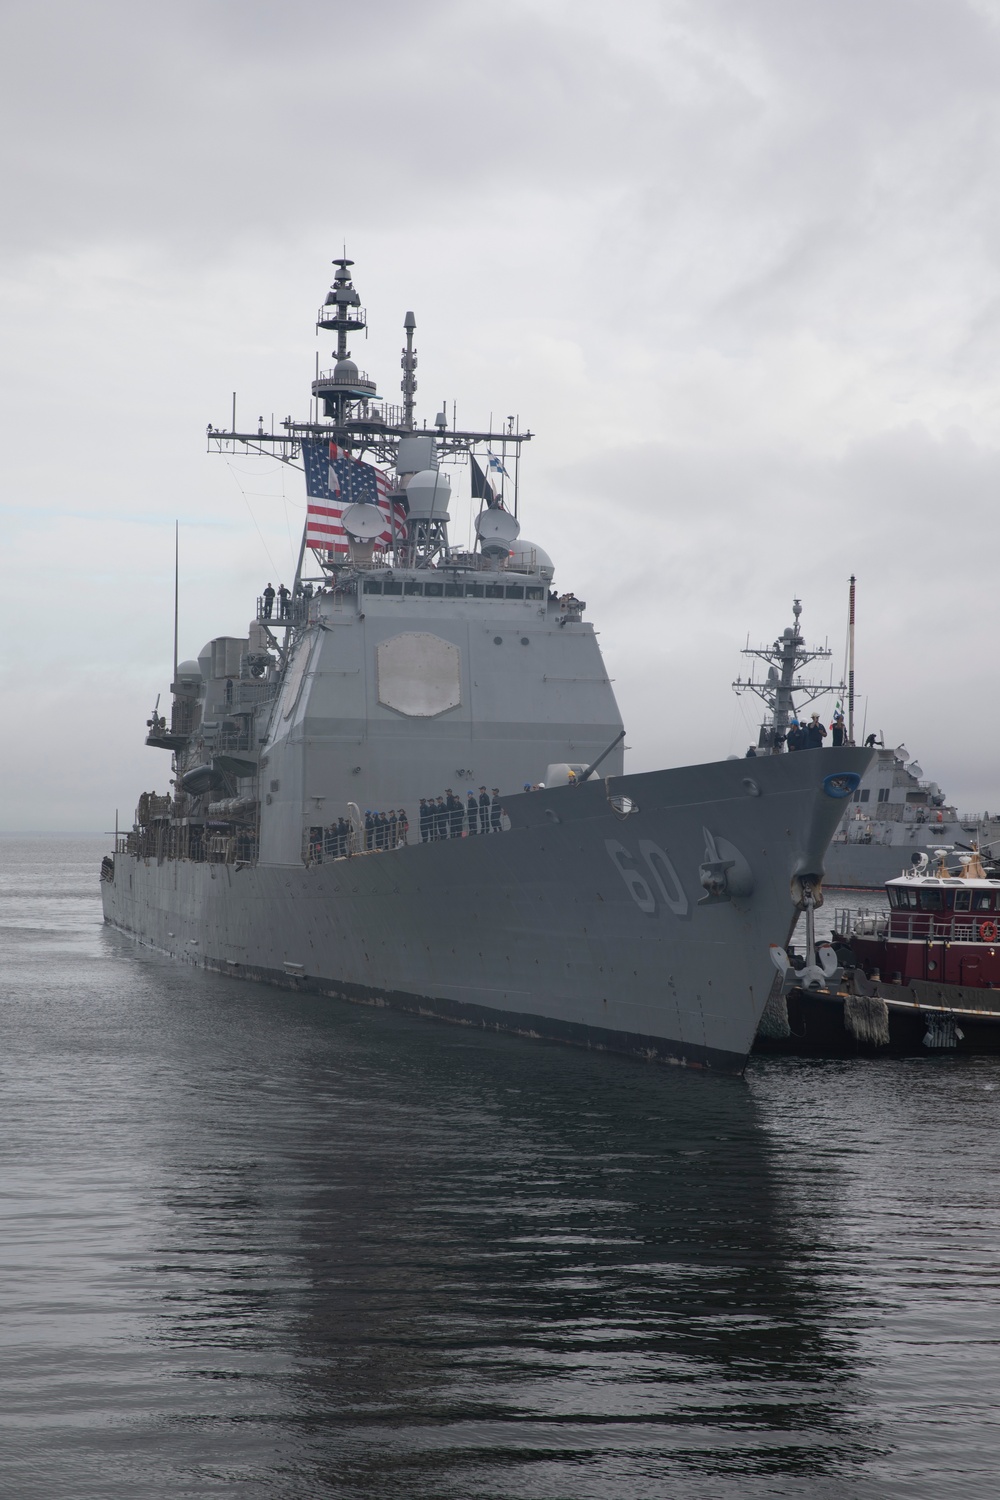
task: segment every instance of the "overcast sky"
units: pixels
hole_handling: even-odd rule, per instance
[[[989,0],[405,0],[6,2],[0,10],[2,268],[3,735],[0,828],[99,829],[130,818],[140,790],[167,790],[169,758],[142,745],[146,716],[171,675],[173,518],[182,526],[181,656],[194,655],[213,634],[243,634],[262,583],[291,578],[304,511],[301,476],[274,463],[206,456],[205,424],[227,425],[234,388],[242,421],[306,413],[316,350],[327,363],[331,342],[313,324],[345,242],[371,326],[352,353],[396,400],[403,312],[416,312],[420,417],[456,399],[460,425],[514,412],[536,433],[522,467],[522,528],[555,557],[558,585],[586,599],[613,674],[636,771],[741,753],[755,736],[753,705],[730,692],[744,642],[774,639],[800,594],[807,637],[829,640],[842,669],[849,574],[858,574],[858,717],[908,749],[967,811],[1000,805],[996,504],[1000,489],[1000,3]]]

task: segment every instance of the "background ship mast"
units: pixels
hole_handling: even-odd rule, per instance
[[[799,626],[802,607],[798,598],[793,601],[793,622],[771,646],[744,647],[741,654],[767,663],[767,673],[764,679],[755,679],[752,667],[750,677],[745,680],[739,678],[731,685],[738,696],[747,691],[752,692],[763,701],[768,711],[760,727],[758,743],[759,748],[771,749],[786,733],[791,719],[800,717],[803,708],[821,696],[835,691],[843,700],[844,688],[842,683],[822,683],[803,681],[797,674],[813,660],[830,658],[833,652],[827,647],[806,648]],[[793,698],[799,698],[798,709]]]

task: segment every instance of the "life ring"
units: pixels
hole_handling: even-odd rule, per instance
[[[979,927],[979,936],[982,941],[991,943],[997,940],[998,932],[997,923],[991,920],[986,920],[981,923]]]

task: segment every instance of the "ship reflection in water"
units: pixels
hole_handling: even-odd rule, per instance
[[[10,1196],[0,1278],[6,1337],[0,1382],[6,1424],[5,1491],[22,1497],[215,1496],[628,1497],[941,1496],[961,1469],[965,1494],[988,1494],[996,1443],[992,1395],[1000,1378],[995,1059],[856,1064],[755,1061],[745,1081],[700,1075],[261,988],[164,961],[99,926],[90,844],[54,878],[36,849],[8,868],[1,955],[7,980],[4,1176]]]

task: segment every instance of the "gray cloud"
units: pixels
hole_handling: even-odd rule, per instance
[[[801,592],[810,629],[841,640],[848,573],[861,579],[860,679],[880,724],[964,801],[995,802],[991,753],[1000,714],[983,688],[982,648],[997,626],[989,564],[998,473],[997,388],[1000,222],[992,173],[1000,132],[1000,17],[995,4],[927,1],[633,0],[612,10],[589,0],[388,0],[376,7],[332,2],[6,5],[0,18],[0,176],[6,219],[0,254],[3,510],[7,604],[26,626],[2,673],[9,722],[34,729],[9,739],[4,824],[100,825],[155,774],[138,736],[168,663],[171,521],[184,527],[186,649],[221,631],[242,631],[262,574],[288,567],[301,506],[294,475],[204,457],[204,423],[225,420],[235,386],[243,413],[303,411],[314,357],[311,321],[345,237],[371,314],[371,339],[354,353],[394,392],[402,311],[416,308],[423,410],[454,394],[469,421],[515,410],[539,433],[524,464],[525,528],[556,555],[560,580],[588,599],[616,677],[636,768],[742,750],[748,729],[728,691],[745,633],[770,639]],[[75,757],[75,783],[37,751],[60,713],[101,753]],[[972,707],[976,735],[955,729]]]

